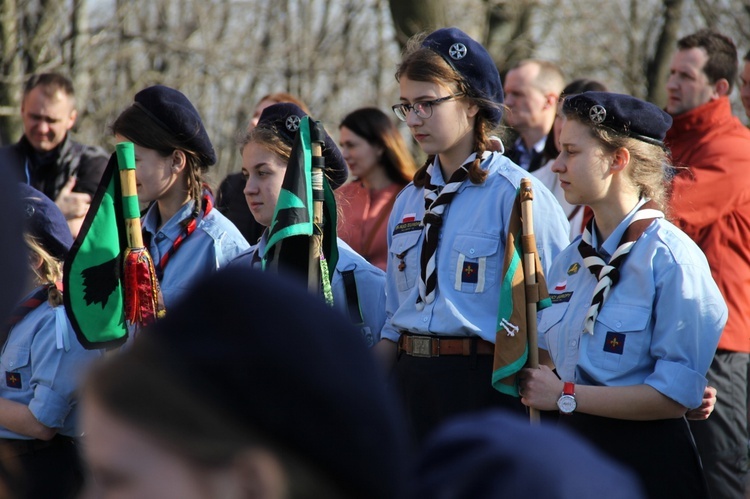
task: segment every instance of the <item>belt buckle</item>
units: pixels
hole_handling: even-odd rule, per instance
[[[419,357],[432,357],[432,350],[431,346],[432,342],[432,338],[429,337],[411,336],[412,346],[412,356]]]

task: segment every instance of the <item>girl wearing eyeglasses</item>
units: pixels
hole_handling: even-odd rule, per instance
[[[522,413],[523,407],[517,399],[500,393],[491,386],[492,367],[504,253],[510,215],[524,172],[499,152],[490,152],[490,137],[501,121],[503,94],[499,73],[486,49],[457,28],[440,29],[425,37],[412,40],[396,74],[400,87],[401,103],[392,108],[398,117],[406,122],[413,136],[429,158],[416,174],[413,181],[398,195],[387,226],[389,251],[386,282],[386,323],[376,350],[389,367],[395,360],[396,380],[402,391],[415,438],[420,442],[437,423],[452,415],[492,406],[503,406]],[[556,200],[538,181],[532,180],[535,192],[534,203],[537,245],[544,268],[567,243],[568,223]]]

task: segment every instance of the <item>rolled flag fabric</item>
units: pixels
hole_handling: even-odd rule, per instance
[[[314,195],[312,181],[312,127],[319,125],[306,116],[300,120],[299,130],[296,136],[269,231],[267,245],[263,260],[263,269],[296,274],[299,277],[306,277],[308,273],[310,239],[317,229],[313,222],[313,207]],[[321,290],[330,299],[330,282],[338,257],[336,234],[336,210],[335,199],[328,181],[323,179],[323,201],[324,213],[322,254],[320,260]]]
[[[535,244],[522,244],[521,197],[518,189],[510,219],[505,250],[496,335],[492,381],[492,386],[500,392],[518,397],[516,374],[525,366],[529,355],[528,344],[529,325],[527,321],[527,304],[536,302],[538,309],[548,308],[551,304],[541,264]],[[534,253],[536,285],[530,288],[526,284],[523,251]]]

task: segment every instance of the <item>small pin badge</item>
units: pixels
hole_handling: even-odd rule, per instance
[[[573,275],[577,273],[580,269],[580,264],[578,263],[574,263],[568,268],[567,273],[569,275]]]
[[[457,60],[463,59],[467,54],[467,47],[462,43],[454,43],[449,50],[449,54],[452,59]]]
[[[595,105],[590,108],[589,113],[589,117],[591,121],[597,124],[601,124],[605,119],[607,114],[606,110],[603,106],[599,105]]]
[[[285,125],[287,129],[291,132],[297,132],[299,128],[300,124],[300,119],[298,116],[294,115],[290,115],[286,120]]]

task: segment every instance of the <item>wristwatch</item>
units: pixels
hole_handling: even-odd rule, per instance
[[[558,407],[561,414],[565,415],[569,415],[573,413],[577,407],[577,403],[575,397],[574,387],[574,383],[570,382],[565,382],[563,391],[560,397],[557,402]]]

